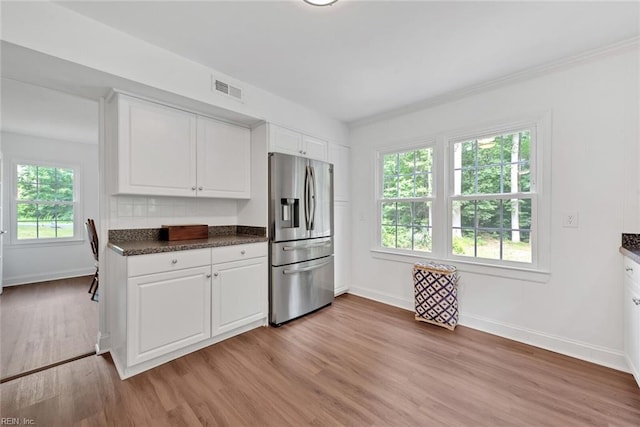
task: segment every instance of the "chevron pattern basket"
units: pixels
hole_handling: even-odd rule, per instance
[[[444,327],[453,331],[458,321],[457,284],[459,279],[456,266],[426,262],[428,263],[416,263],[413,270],[415,305],[415,319],[421,321]]]

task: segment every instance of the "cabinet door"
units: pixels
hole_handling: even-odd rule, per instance
[[[197,197],[244,198],[250,198],[250,167],[251,163],[250,150],[250,130],[245,128],[198,116],[197,150]]]
[[[634,283],[629,279],[625,279],[624,317],[625,335],[625,353],[632,372],[640,386],[640,291]]]
[[[335,144],[330,144],[329,155],[329,162],[333,163],[334,179],[334,200],[339,201],[350,201],[350,180],[349,176],[350,166],[350,148],[348,147]]]
[[[316,138],[305,135],[303,135],[302,140],[302,151],[301,155],[314,159],[323,161],[327,161],[328,155],[328,144],[326,141]]]
[[[213,265],[212,296],[212,336],[219,335],[258,320],[265,319],[267,315],[268,299],[267,301],[268,281],[267,257],[261,257],[246,260]]]
[[[195,196],[196,174],[196,116],[190,113],[153,103],[118,94],[118,192],[124,194],[136,194],[178,196]]]
[[[301,155],[302,145],[302,136],[300,133],[284,128],[275,125],[269,124],[269,152],[277,152],[294,155]]]
[[[207,266],[156,274],[128,278],[127,313],[127,364],[131,366],[163,355],[211,337],[211,289],[211,266]]]

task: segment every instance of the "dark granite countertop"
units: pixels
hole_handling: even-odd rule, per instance
[[[117,253],[124,256],[142,255],[149,254],[196,249],[217,247],[262,242],[267,242],[266,227],[226,226],[211,226],[209,230],[209,239],[202,239],[171,241],[159,240],[159,229],[144,229],[110,230],[108,246]]]
[[[619,250],[621,254],[628,257],[634,261],[640,264],[640,234],[634,234],[622,233],[622,244]]]

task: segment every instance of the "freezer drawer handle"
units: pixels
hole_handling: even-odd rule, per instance
[[[283,274],[287,275],[300,273],[303,272],[310,271],[327,265],[332,262],[330,261],[329,261],[324,262],[324,263],[308,267],[296,269],[289,270],[287,269],[283,270]]]
[[[318,243],[301,246],[285,246],[281,249],[284,251],[291,251],[303,249],[307,249],[321,247],[329,245],[332,242],[329,240]]]

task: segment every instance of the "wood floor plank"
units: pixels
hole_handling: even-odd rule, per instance
[[[640,390],[631,375],[459,326],[454,332],[413,320],[412,313],[349,295],[338,297],[331,307],[278,328],[260,328],[191,354],[124,381],[119,380],[109,356],[93,356],[0,385],[0,408],[3,417],[25,417],[47,426],[200,426],[331,426],[342,425],[361,426],[448,425],[471,426],[578,426],[601,425],[640,426]]]
[[[98,326],[98,304],[90,300],[90,296],[87,292],[92,276],[79,277],[17,286],[5,287],[0,298],[0,378],[4,379],[15,375],[75,357],[95,350]]]

